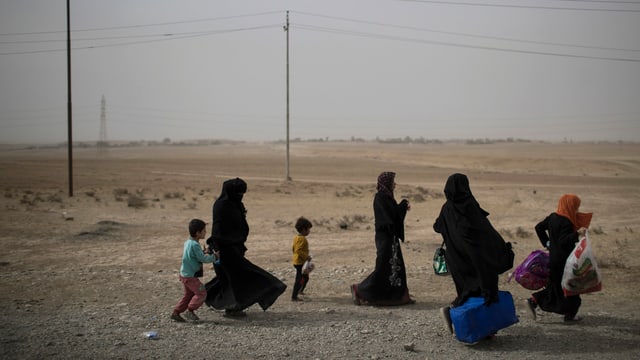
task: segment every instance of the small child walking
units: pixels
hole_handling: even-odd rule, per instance
[[[185,317],[189,320],[194,322],[199,320],[199,317],[193,312],[201,307],[206,299],[207,292],[204,285],[199,279],[202,275],[202,263],[213,263],[216,259],[215,255],[209,255],[205,254],[200,244],[199,240],[204,239],[206,235],[206,223],[199,219],[192,219],[188,226],[190,236],[184,243],[183,253],[179,277],[184,289],[184,294],[174,308],[170,318],[175,321],[180,322],[185,322],[185,320],[180,314],[186,311]]]
[[[309,246],[306,238],[310,233],[313,224],[307,219],[303,217],[299,217],[296,222],[295,227],[298,233],[293,239],[292,248],[293,255],[292,260],[293,265],[296,270],[295,282],[294,285],[291,300],[294,301],[303,301],[297,295],[304,295],[303,291],[309,281],[309,277],[308,273],[303,273],[303,266],[306,261],[311,259],[309,252]]]

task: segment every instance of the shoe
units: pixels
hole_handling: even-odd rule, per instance
[[[410,297],[411,296],[407,293],[408,294],[404,297],[403,298],[403,304],[415,304],[416,302],[416,300]]]
[[[299,291],[300,292],[297,294],[302,295],[304,296],[305,295],[304,291]]]
[[[448,332],[452,334],[453,334],[453,328],[449,310],[451,309],[447,306],[445,307],[440,308],[440,312],[441,316],[444,321],[446,330],[450,331]]]
[[[240,310],[234,310],[226,309],[224,315],[226,317],[236,317],[234,318],[245,317],[246,315],[246,313],[244,311]]]
[[[181,314],[176,313],[172,313],[170,317],[171,319],[172,320],[178,322],[186,322],[186,320],[179,315]]]
[[[411,297],[407,289],[404,294],[400,301],[400,304],[398,305],[414,304],[417,302],[413,299]]]
[[[194,312],[190,311],[186,311],[185,314],[185,318],[190,321],[195,322],[199,321],[200,319]]]
[[[296,297],[295,298],[291,298],[291,301],[296,302],[302,302],[303,300],[303,299]]]
[[[564,318],[564,322],[570,323],[574,323],[577,322],[582,321],[582,317],[577,316],[575,315],[571,316],[569,315],[565,315]]]
[[[537,306],[534,301],[530,298],[525,300],[525,307],[530,316],[533,321],[537,320],[536,308]]]

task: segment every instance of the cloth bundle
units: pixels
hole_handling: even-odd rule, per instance
[[[528,290],[538,290],[548,285],[550,277],[549,256],[548,251],[540,250],[535,250],[527,256],[527,257],[509,276],[508,281],[515,278],[515,281]]]

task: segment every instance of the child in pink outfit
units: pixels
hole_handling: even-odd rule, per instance
[[[205,254],[198,240],[205,239],[206,229],[206,223],[199,219],[192,219],[189,224],[189,231],[190,237],[185,241],[183,251],[182,262],[180,270],[180,280],[183,284],[184,292],[183,296],[174,308],[171,319],[178,322],[185,322],[185,320],[180,314],[186,311],[185,317],[191,321],[199,321],[198,317],[194,312],[205,302],[207,293],[204,285],[199,279],[202,275],[202,263],[213,263],[216,259],[215,255],[209,255]]]

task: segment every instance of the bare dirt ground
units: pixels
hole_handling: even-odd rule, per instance
[[[184,147],[172,146],[112,148],[101,154],[94,149],[74,150],[74,197],[68,197],[67,156],[65,149],[0,150],[0,245],[0,359],[78,358],[361,359],[632,359],[640,358],[640,308],[636,297],[640,291],[640,144],[551,144],[526,142],[471,145],[458,143],[420,144],[333,143],[296,143],[291,146],[291,182],[285,181],[285,145],[247,144]],[[445,331],[437,311],[455,297],[451,278],[434,276],[431,266],[433,252],[442,240],[431,228],[444,199],[442,191],[447,176],[458,171],[468,175],[475,195],[496,228],[515,246],[517,264],[540,245],[532,227],[556,208],[557,199],[564,193],[577,193],[582,199],[582,210],[594,212],[590,235],[603,277],[603,292],[583,296],[582,322],[567,326],[559,315],[545,314],[536,321],[529,319],[520,304],[530,293],[503,275],[499,286],[513,294],[521,322],[499,332],[497,338],[471,347],[461,344]],[[182,293],[178,277],[182,245],[187,235],[186,225],[192,217],[210,221],[212,205],[224,180],[238,176],[247,180],[249,189],[245,197],[250,229],[247,258],[281,278],[290,287],[268,311],[251,306],[245,319],[230,319],[204,307],[198,311],[201,323],[176,324],[167,317]],[[397,171],[396,198],[409,197],[413,206],[406,219],[407,240],[403,245],[409,288],[417,304],[403,307],[361,307],[351,304],[349,285],[360,281],[372,270],[375,257],[372,204],[376,177],[382,171]],[[290,262],[294,220],[303,214],[316,224],[308,238],[317,266],[311,277],[304,303],[289,301],[294,272]],[[158,339],[148,340],[142,333],[156,330]],[[205,268],[205,281],[214,273]]]

